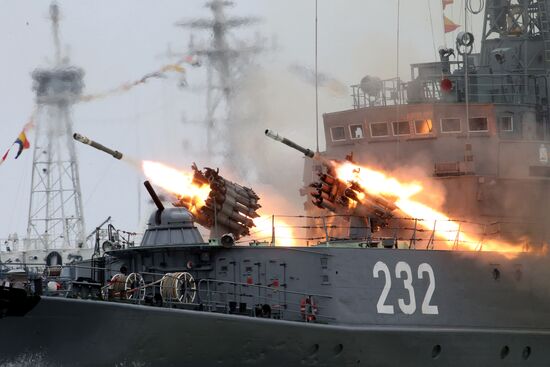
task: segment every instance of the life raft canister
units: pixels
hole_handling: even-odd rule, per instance
[[[49,253],[46,258],[45,261],[48,267],[53,266],[59,265],[60,267],[62,264],[62,256],[57,251],[53,251]]]

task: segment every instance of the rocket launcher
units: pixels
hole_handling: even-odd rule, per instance
[[[217,238],[227,233],[232,233],[236,239],[250,234],[250,229],[255,226],[253,219],[259,217],[257,211],[261,206],[258,202],[260,198],[251,188],[245,187],[230,181],[221,176],[218,169],[215,170],[207,167],[201,170],[193,163],[192,169],[194,171],[193,182],[199,185],[209,185],[210,189],[210,193],[203,206],[197,207],[193,210],[194,203],[186,201],[184,197],[173,203],[174,206],[185,207],[194,213],[196,222],[211,230],[211,237]]]
[[[350,182],[339,179],[336,174],[335,165],[336,161],[331,161],[308,149],[303,147],[288,139],[281,136],[270,130],[265,130],[265,135],[303,153],[307,157],[319,161],[323,166],[323,172],[318,172],[319,180],[309,185],[313,189],[309,194],[314,205],[318,207],[340,215],[348,215],[358,217],[370,218],[370,228],[381,228],[387,226],[388,222],[393,216],[393,211],[397,209],[392,198],[387,198],[381,195],[377,195],[366,192],[362,187],[355,182]]]

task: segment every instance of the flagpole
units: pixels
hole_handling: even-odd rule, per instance
[[[443,41],[444,47],[447,48],[446,36],[445,27],[445,15],[444,13],[445,9],[444,0],[440,0],[441,7],[442,11],[441,10],[442,20],[443,39]]]
[[[467,139],[468,141],[470,136],[469,119],[469,80],[468,59],[469,55],[467,52],[467,47],[465,47],[464,52],[464,64],[465,86],[465,97],[466,117]],[[467,26],[468,4],[468,0],[464,0],[464,32],[467,32]]]

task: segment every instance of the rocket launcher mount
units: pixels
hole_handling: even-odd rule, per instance
[[[236,239],[250,234],[250,229],[255,226],[253,218],[259,217],[257,211],[261,206],[258,202],[260,198],[253,190],[230,181],[219,175],[219,170],[206,167],[201,172],[195,164],[193,164],[194,175],[193,182],[199,185],[209,185],[210,189],[210,193],[203,206],[199,207],[192,211],[197,222],[203,226],[211,229],[211,238],[218,238],[227,233],[232,233]],[[183,198],[173,204],[176,206],[185,207],[191,210],[193,205]]]
[[[393,211],[397,208],[391,198],[387,198],[381,195],[375,195],[367,192],[355,182],[348,182],[338,179],[336,173],[334,165],[335,161],[329,160],[323,157],[309,149],[305,148],[286,138],[280,136],[276,133],[270,130],[265,130],[265,135],[301,152],[307,157],[321,162],[324,168],[323,172],[318,173],[319,181],[311,183],[310,187],[314,189],[310,194],[313,204],[318,207],[332,212],[337,214],[368,218],[370,219],[369,227],[372,229],[382,228],[387,226],[388,222],[393,216]],[[351,161],[351,157],[346,158]]]

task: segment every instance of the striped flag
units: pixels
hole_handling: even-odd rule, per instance
[[[0,161],[0,165],[1,164],[7,159],[8,154],[10,150],[9,148],[2,157]]]
[[[30,148],[30,144],[26,136],[25,131],[26,130],[22,130],[18,137],[15,141],[14,144],[18,144],[19,148],[15,158],[16,159],[18,158],[24,149],[26,149]]]
[[[32,120],[28,123],[27,123],[16,139],[12,145],[12,147],[17,144],[18,146],[18,150],[16,154],[15,159],[17,159],[25,149],[29,149],[30,147],[30,143],[26,135],[25,131],[33,126],[32,124]],[[2,156],[0,159],[0,166],[6,160],[12,148],[11,147],[7,149],[7,150]]]

